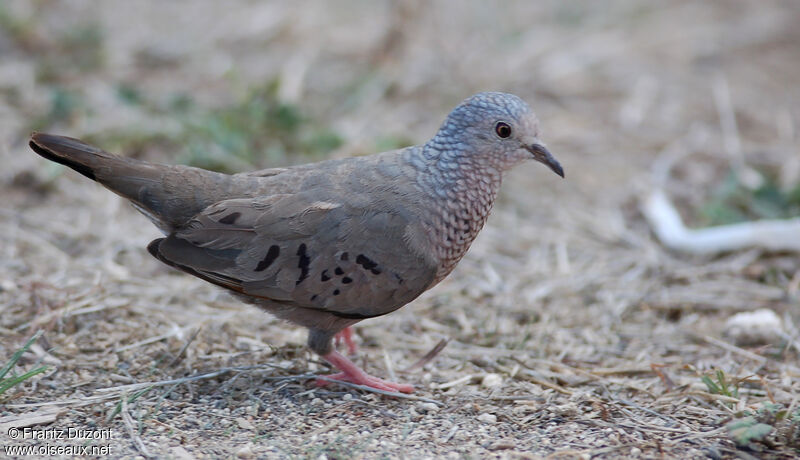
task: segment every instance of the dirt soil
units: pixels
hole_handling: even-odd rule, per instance
[[[666,152],[685,151],[680,174],[667,183],[686,218],[709,197],[731,161],[771,165],[788,173],[800,155],[800,8],[792,1],[556,2],[411,1],[339,2],[3,0],[0,13],[0,367],[37,331],[44,331],[7,377],[44,365],[48,370],[0,394],[0,445],[106,447],[111,458],[674,458],[792,458],[800,452],[800,417],[792,419],[798,400],[798,338],[800,257],[751,249],[709,256],[679,254],[660,246],[640,212],[641,199],[654,187],[653,167]],[[538,164],[523,165],[508,176],[489,222],[459,267],[442,283],[400,311],[356,325],[357,361],[372,373],[415,384],[417,390],[411,398],[395,398],[343,386],[315,387],[312,374],[328,372],[328,366],[305,348],[305,330],[286,325],[210,285],[160,264],[143,249],[159,232],[125,202],[90,181],[34,155],[25,144],[32,129],[100,140],[107,149],[166,163],[191,161],[181,101],[206,114],[241,103],[250,90],[277,81],[274,97],[342,139],[326,157],[358,155],[430,138],[453,105],[481,89],[511,91],[529,102],[540,117],[545,141],[567,171],[564,181]],[[763,308],[775,311],[781,323],[779,331],[748,344],[727,333],[726,321],[735,314]],[[746,440],[728,424],[752,414],[769,432]],[[231,168],[276,166],[309,158],[255,155]],[[70,429],[88,430],[99,438],[36,439],[36,434]],[[29,426],[28,434],[12,440],[16,426]],[[430,359],[422,359],[440,343],[447,345]]]

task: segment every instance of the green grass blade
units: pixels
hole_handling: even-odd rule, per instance
[[[0,381],[2,381],[6,374],[14,367],[21,357],[40,336],[42,335],[43,331],[39,330],[18,350],[13,354],[11,358],[1,370],[0,368]]]
[[[27,372],[25,374],[15,377],[0,381],[0,397],[6,391],[16,385],[36,375],[45,372],[47,369],[46,365]]]

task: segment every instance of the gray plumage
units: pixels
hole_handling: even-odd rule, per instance
[[[449,274],[469,247],[488,216],[502,179],[502,173],[525,159],[534,158],[563,176],[561,167],[538,139],[538,121],[528,106],[518,97],[503,93],[480,93],[468,99],[451,112],[436,135],[427,144],[373,155],[230,175],[184,166],[159,165],[112,155],[75,139],[45,134],[33,134],[29,146],[43,157],[67,165],[127,199],[167,235],[152,242],[147,249],[162,262],[223,287],[279,317],[310,329],[309,346],[324,357],[332,351],[331,339],[337,332],[363,319],[386,314],[410,302]]]

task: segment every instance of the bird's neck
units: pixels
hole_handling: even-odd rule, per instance
[[[488,164],[483,164],[467,153],[454,149],[441,149],[426,145],[419,148],[415,153],[418,172],[417,180],[420,188],[431,197],[426,206],[429,210],[429,232],[440,266],[437,282],[449,274],[468,249],[488,218],[502,181],[502,172]]]
[[[457,146],[453,148],[442,148],[442,146],[429,143],[419,148],[417,154],[424,165],[424,173],[432,188],[441,193],[446,193],[453,199],[463,199],[469,202],[479,200],[481,196],[491,196],[493,201],[502,182],[502,171],[488,161],[465,152]]]

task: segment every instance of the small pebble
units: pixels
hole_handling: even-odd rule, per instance
[[[0,280],[0,292],[5,291],[10,292],[15,290],[17,285],[13,282],[9,280],[5,279],[2,280]]]
[[[492,424],[496,423],[497,419],[495,415],[487,413],[483,413],[476,418],[483,423]]]
[[[482,379],[481,386],[485,388],[494,388],[498,387],[502,385],[503,379],[499,374],[493,373],[489,373]]]
[[[236,418],[237,423],[240,428],[248,430],[252,430],[255,428],[252,423],[247,420],[247,419],[240,417]]]
[[[195,457],[182,446],[177,446],[169,449],[169,454],[168,456],[177,460],[193,460]]]
[[[511,440],[502,440],[494,443],[489,446],[489,450],[506,450],[515,448],[516,444]]]
[[[435,412],[439,411],[439,407],[436,403],[425,402],[423,403],[418,404],[418,407],[421,411],[426,412]]]
[[[252,452],[253,443],[248,443],[236,451],[236,458],[248,459],[256,457],[253,451]]]
[[[752,346],[779,343],[784,335],[782,322],[779,316],[773,311],[769,309],[763,308],[750,312],[744,312],[738,313],[730,317],[726,322],[724,332],[725,335],[733,340],[737,345],[746,346]]]

